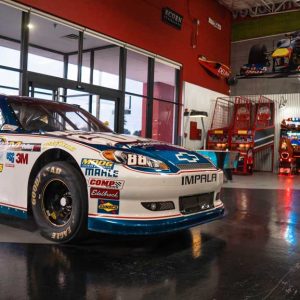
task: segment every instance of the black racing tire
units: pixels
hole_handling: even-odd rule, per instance
[[[86,185],[79,171],[69,163],[59,161],[47,164],[42,168],[36,177],[32,189],[31,199],[33,215],[42,235],[49,240],[60,243],[74,242],[80,240],[85,234],[87,230],[88,202]]]
[[[266,56],[267,50],[266,46],[265,45],[257,44],[255,45],[253,45],[250,50],[248,60],[248,64],[259,64],[266,65],[268,62],[268,60]]]

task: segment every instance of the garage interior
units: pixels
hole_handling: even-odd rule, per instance
[[[300,30],[300,1],[254,0],[185,0],[181,2],[170,0],[134,0],[125,4],[122,0],[100,1],[73,1],[70,8],[70,1],[0,0],[0,94],[27,96],[79,105],[116,132],[148,138],[182,146],[197,151],[222,151],[226,153],[242,153],[241,148],[230,148],[225,140],[209,144],[211,132],[224,137],[227,129],[239,135],[253,135],[253,140],[239,143],[254,152],[251,173],[248,168],[247,153],[242,162],[245,167],[241,173],[233,169],[242,161],[235,155],[230,169],[233,176],[226,177],[221,194],[227,212],[223,219],[172,234],[137,237],[91,233],[79,244],[55,244],[42,237],[33,219],[21,220],[10,216],[0,215],[0,258],[1,264],[0,299],[48,299],[52,298],[99,299],[233,299],[300,299],[300,222],[300,178],[296,154],[288,164],[283,164],[282,136],[283,120],[294,123],[292,139],[297,148],[298,134],[294,131],[300,124],[300,68],[278,71],[271,65],[277,63],[273,52],[279,47],[278,41],[297,39],[289,34]],[[261,66],[255,66],[254,75],[241,74],[241,68],[249,63],[252,45],[266,45],[265,55],[271,57],[263,70]],[[230,67],[233,84],[218,74],[213,74],[199,63],[198,56],[203,56],[217,68],[223,64]],[[163,20],[162,13],[166,6],[183,18],[180,28]],[[238,109],[248,105],[252,114],[246,120],[252,126],[236,128]],[[269,100],[267,123],[256,123],[262,97]],[[268,136],[255,136],[255,132],[272,128]],[[221,98],[233,107],[231,112],[224,105],[217,106]]]

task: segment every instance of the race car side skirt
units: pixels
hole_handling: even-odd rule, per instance
[[[0,213],[3,214],[9,215],[24,219],[27,219],[27,210],[24,208],[14,206],[2,203],[1,201],[0,204]]]
[[[113,234],[128,235],[150,235],[159,234],[182,230],[202,224],[206,223],[222,218],[224,215],[224,207],[223,205],[212,210],[205,212],[198,213],[193,215],[174,218],[170,218],[162,220],[128,220],[118,219],[102,218],[88,217],[88,230],[95,231],[105,233]]]

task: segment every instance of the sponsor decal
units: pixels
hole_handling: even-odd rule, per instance
[[[119,202],[117,201],[112,200],[108,201],[104,200],[98,200],[98,213],[107,214],[119,214]]]
[[[185,152],[178,152],[180,153],[176,154],[176,158],[180,161],[186,161],[192,163],[199,162],[199,158],[196,155],[187,153]]]
[[[41,181],[41,177],[40,176],[36,178],[34,182],[32,190],[31,199],[32,205],[36,205],[37,193],[37,191]]]
[[[147,157],[140,155],[129,153],[127,156],[127,165],[130,166],[134,166],[149,167],[153,168],[153,165],[150,159],[147,159]]]
[[[64,148],[70,151],[75,151],[76,149],[77,148],[63,141],[50,141],[45,143],[44,142],[43,147],[57,147]]]
[[[4,172],[3,171],[4,165],[2,164],[0,164],[0,173]]]
[[[27,154],[23,153],[17,153],[16,158],[16,163],[19,164],[28,164],[28,154],[26,153]]]
[[[24,143],[21,141],[8,141],[2,137],[0,137],[0,146],[8,148],[11,151],[17,151],[36,152],[40,152],[41,150],[41,144],[31,143]]]
[[[4,124],[1,128],[2,131],[14,131],[18,129],[18,126],[8,124]]]
[[[188,185],[205,183],[216,182],[217,180],[217,174],[201,174],[197,175],[183,176],[182,179],[182,185]]]
[[[101,198],[111,200],[119,200],[120,198],[120,191],[118,190],[114,190],[99,188],[91,188],[90,191],[90,197],[93,198]]]
[[[125,180],[112,180],[106,179],[90,178],[89,180],[89,184],[90,186],[94,186],[106,188],[111,189],[117,189],[121,190],[123,188]]]
[[[98,169],[90,168],[86,168],[85,171],[85,175],[88,176],[108,177],[118,178],[118,170],[108,170]]]
[[[46,170],[50,173],[57,175],[60,175],[62,171],[62,169],[57,167],[48,167]]]
[[[54,239],[60,240],[67,237],[72,233],[71,228],[70,226],[68,227],[63,231],[61,232],[54,232],[51,234],[51,238]]]
[[[111,170],[114,168],[114,163],[109,161],[102,160],[96,159],[91,159],[83,158],[81,162],[81,167],[84,168],[97,168]]]
[[[8,152],[6,156],[7,161],[8,161],[13,164],[15,160],[15,153],[11,152]]]
[[[27,143],[23,143],[21,146],[21,150],[23,151],[30,152],[40,152],[41,150],[41,144]]]

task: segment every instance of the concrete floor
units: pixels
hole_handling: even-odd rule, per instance
[[[240,186],[248,182],[247,188],[230,188],[228,183],[223,190],[223,200],[227,209],[227,216],[222,220],[196,227],[190,230],[171,235],[147,238],[136,238],[93,234],[82,245],[68,245],[58,246],[47,242],[39,236],[37,229],[32,221],[18,221],[0,216],[0,299],[154,299],[269,299],[300,299],[300,224],[299,220],[300,208],[300,191],[294,189],[299,183],[288,184],[291,178],[278,179],[269,174],[273,184],[262,183],[262,178],[268,177],[255,174],[254,177],[241,177]],[[280,182],[284,188],[278,191],[272,186]],[[234,177],[232,185],[237,183],[238,179]],[[258,184],[260,189],[251,189]],[[262,184],[267,184],[266,188],[262,190]]]

